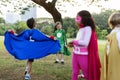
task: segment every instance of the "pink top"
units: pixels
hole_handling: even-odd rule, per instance
[[[80,28],[78,32],[75,40],[79,41],[78,42],[78,45],[74,45],[73,53],[75,54],[88,55],[88,47],[90,40],[92,32],[92,30],[90,26],[85,26],[87,27]]]

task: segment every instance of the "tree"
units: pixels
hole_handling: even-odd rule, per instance
[[[67,35],[66,36],[70,38],[76,37],[74,36],[76,35],[78,28],[77,30],[77,25],[75,25],[75,23],[74,18],[71,18],[67,17],[63,19],[63,27],[65,30]]]
[[[46,1],[48,0],[32,0],[32,1],[41,6],[45,8],[46,10],[47,11],[53,16],[54,22],[58,21],[62,22],[62,18],[61,13],[57,10],[56,6],[56,2],[59,0],[50,0],[52,1],[47,3]],[[78,4],[73,1],[75,0],[62,0],[64,1],[68,1],[72,3],[72,5]],[[92,0],[88,3],[91,3],[95,1],[100,1],[98,0]],[[86,1],[88,0],[84,0]],[[105,1],[106,1],[107,0],[105,0]],[[74,3],[76,4],[73,4]],[[79,2],[79,4],[80,4],[80,3]]]
[[[19,23],[19,21],[15,23],[13,27],[13,29],[17,32],[15,33],[20,33],[24,30],[27,29],[27,26],[25,22],[21,21]]]
[[[5,31],[5,20],[4,19],[0,17],[0,35],[3,35]]]
[[[46,21],[47,22],[38,23],[36,28],[43,32],[44,33],[48,35],[53,35],[54,30],[53,23],[50,23]]]
[[[47,11],[53,16],[54,22],[58,21],[62,22],[62,18],[61,14],[57,9],[55,6],[56,6],[56,4],[57,0],[54,0],[51,2],[46,3],[46,0],[38,0],[40,1],[36,0],[31,0],[34,2],[40,5],[46,9],[46,11]]]
[[[93,17],[95,21],[95,23],[101,30],[105,29],[109,32],[108,33],[110,32],[110,28],[108,26],[108,19],[111,14],[117,10],[102,10],[104,11],[100,11],[102,12],[98,14],[94,13],[93,16]]]
[[[50,0],[52,1],[48,0],[50,1],[47,0],[0,0],[0,5],[1,3],[0,7],[3,6],[11,5],[10,4],[10,2],[13,6],[14,4],[14,11],[23,10],[22,12],[23,14],[26,9],[27,11],[29,7],[36,5],[34,3],[38,4],[39,5],[41,6],[47,11],[51,14],[54,20],[54,22],[59,21],[63,22],[62,21],[62,16],[58,9],[56,7],[56,2],[60,2],[59,3],[63,1],[64,2],[65,1],[69,1],[73,6],[77,4],[79,5],[81,3],[78,4],[77,2],[76,4],[74,0]],[[84,0],[88,2],[89,1],[89,3],[96,2],[97,1],[101,1],[99,0],[89,0],[91,1],[88,0]],[[26,5],[28,8],[27,8],[24,6],[21,5],[24,3],[26,3]],[[35,2],[33,3],[30,3],[32,2],[30,1]],[[2,12],[1,9],[0,12]],[[24,7],[26,8],[21,8]],[[61,6],[60,4],[59,6]],[[27,4],[28,3],[30,4]]]
[[[54,22],[58,21],[62,22],[62,20],[60,12],[56,9],[55,5],[57,0],[53,0],[50,2],[46,3],[46,0],[31,0],[34,2],[39,5],[40,5],[46,9],[46,11],[47,11],[53,16]]]
[[[19,11],[19,10],[22,10],[22,13],[24,13],[25,10],[28,10],[28,8],[35,5],[34,3],[35,3],[41,6],[52,15],[55,23],[56,21],[61,21],[62,22],[62,16],[61,16],[61,13],[57,9],[55,6],[56,6],[56,2],[57,2],[57,0],[53,0],[51,2],[47,2],[47,0],[32,0],[34,3],[31,2],[31,4],[29,0],[22,0],[20,1],[20,0],[16,0],[16,1],[15,0],[1,0],[0,2],[1,2],[0,8],[2,4],[3,6],[7,6],[8,4],[10,5],[11,4],[14,5],[14,11]],[[22,4],[26,3],[27,6],[22,6]],[[25,8],[22,8],[25,7]],[[1,10],[0,11],[2,12]],[[68,0],[68,1],[70,1]],[[29,3],[28,2],[29,2]],[[10,3],[10,4],[9,4]],[[28,3],[28,4],[27,3]],[[9,11],[9,10],[8,11]]]
[[[0,17],[0,24],[3,23],[4,25],[5,21],[4,19]]]

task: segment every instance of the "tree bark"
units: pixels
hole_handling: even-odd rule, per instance
[[[55,5],[57,0],[54,0],[51,2],[46,3],[46,0],[32,0],[32,1],[41,6],[47,11],[51,14],[54,20],[54,22],[60,21],[62,24],[62,17],[60,12],[56,9]]]

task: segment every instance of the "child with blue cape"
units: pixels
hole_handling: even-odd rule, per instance
[[[36,23],[34,19],[32,18],[31,18],[27,20],[27,26],[31,29],[28,29],[17,35],[14,34],[14,31],[10,30],[5,32],[5,37],[4,44],[8,52],[17,59],[20,60],[28,60],[26,65],[25,74],[25,79],[28,79],[26,80],[30,79],[30,74],[32,66],[32,61],[33,63],[34,59],[38,59],[42,58],[51,54],[55,54],[59,51],[60,47],[59,41],[57,40],[55,40],[54,36],[47,36],[41,32],[39,30],[35,29]]]

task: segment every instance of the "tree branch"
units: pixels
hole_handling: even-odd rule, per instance
[[[57,0],[53,0],[52,3],[55,7],[56,1],[57,3]]]
[[[31,0],[37,4],[42,6],[45,5],[45,1],[47,0]]]
[[[50,2],[46,3],[46,0],[32,0],[32,1],[41,6],[45,9],[46,9],[46,11],[50,13],[53,17],[54,18],[54,22],[59,21],[61,21],[62,23],[61,13],[58,13],[60,12],[56,9],[55,5],[57,1],[58,0],[52,0],[52,2]]]

